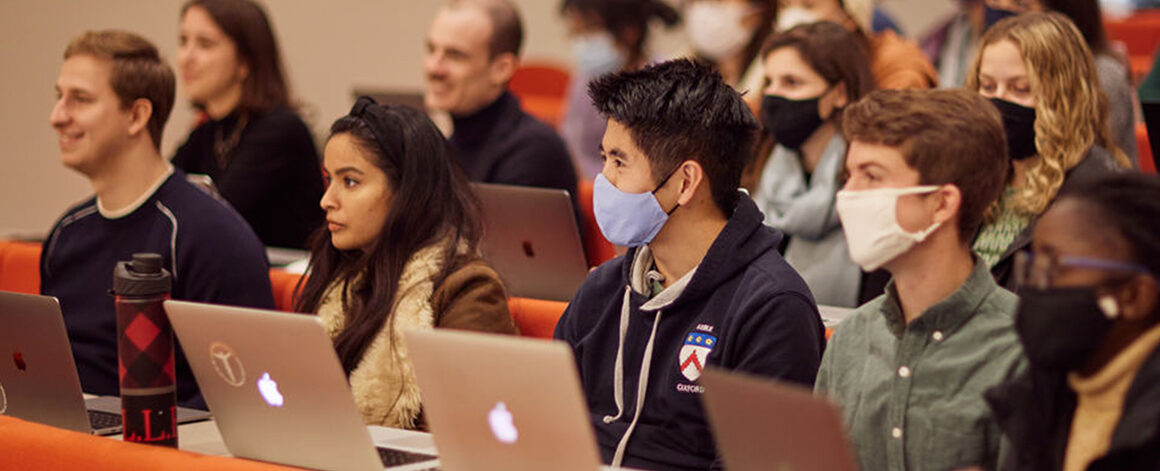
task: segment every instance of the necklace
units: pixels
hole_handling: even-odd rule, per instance
[[[232,152],[239,142],[242,133],[248,123],[248,114],[243,113],[239,118],[228,138],[223,139],[222,126],[219,125],[215,130],[213,150],[216,162],[221,170],[224,170],[229,162],[228,156]]]

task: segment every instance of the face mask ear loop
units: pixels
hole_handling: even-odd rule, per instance
[[[679,171],[681,166],[680,165],[669,173],[654,189],[651,193],[655,194],[660,189],[668,182],[673,175]]]
[[[652,192],[655,198],[655,193],[665,185],[670,179],[676,173],[680,170],[681,166],[679,166],[667,175],[654,189]],[[671,209],[665,212],[667,216],[671,216],[674,211],[681,206],[679,202]]]
[[[920,231],[910,234],[914,239],[916,243],[921,243],[932,233],[940,227],[944,221],[937,221],[932,223],[929,227]],[[942,186],[938,186],[937,188],[930,191],[926,194],[936,193]]]

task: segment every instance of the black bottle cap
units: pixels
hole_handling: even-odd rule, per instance
[[[169,272],[162,267],[162,258],[159,254],[151,253],[136,253],[130,261],[122,261],[117,263],[114,269],[114,276],[113,291],[116,296],[150,296],[168,293],[171,291],[171,282],[172,278]]]

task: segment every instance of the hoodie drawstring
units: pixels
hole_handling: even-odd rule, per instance
[[[614,369],[614,402],[617,407],[617,412],[616,416],[606,415],[602,418],[605,424],[609,424],[620,419],[623,413],[623,353],[627,330],[630,311],[630,298],[631,290],[630,286],[626,285],[622,303],[621,315],[619,326],[619,340]]]
[[[654,343],[662,311],[658,309],[655,316],[653,326],[644,353],[638,380],[638,386],[636,408],[633,419],[618,445],[610,465],[614,468],[620,467],[623,459],[627,444],[640,418],[647,392],[648,378],[652,357]],[[622,308],[620,330],[620,338],[614,375],[614,399],[619,411],[616,416],[604,416],[604,423],[610,423],[619,419],[623,413],[623,368],[622,357],[630,310],[630,289],[627,285]]]

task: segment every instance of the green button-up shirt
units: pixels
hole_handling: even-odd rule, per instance
[[[825,351],[814,390],[832,397],[840,406],[862,470],[950,470],[974,465],[993,470],[999,459],[1000,433],[983,398],[984,391],[1025,369],[1025,361],[1012,324],[1018,297],[995,283],[985,264],[976,259],[976,267],[961,288],[906,325],[893,283],[888,285],[885,293],[854,311],[834,332]]]

